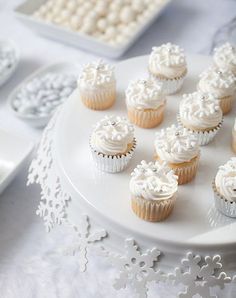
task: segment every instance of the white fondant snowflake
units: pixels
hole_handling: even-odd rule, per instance
[[[221,257],[218,255],[212,256],[214,257],[207,256],[203,258],[198,255],[194,255],[190,251],[186,256],[181,262],[183,266],[175,268],[175,272],[170,274],[169,275],[169,279],[173,281],[175,285],[179,284],[183,284],[185,286],[185,290],[183,292],[179,292],[179,298],[191,298],[197,294],[204,298],[210,298],[217,297],[216,295],[212,295],[210,289],[217,286],[223,289],[226,283],[231,283],[231,278],[226,275],[226,273],[219,270],[222,268]]]
[[[135,243],[133,239],[126,239],[125,244],[125,255],[123,256],[116,254],[109,253],[108,256],[113,266],[119,270],[119,277],[115,281],[114,288],[118,290],[127,286],[131,286],[139,298],[143,298],[147,297],[147,288],[146,286],[148,282],[155,281],[157,282],[165,279],[164,275],[162,275],[160,271],[153,268],[158,259],[161,253],[155,248],[148,250],[142,254],[139,248]]]
[[[86,215],[82,215],[81,220],[79,227],[78,227],[74,225],[70,225],[73,229],[76,234],[76,239],[75,239],[73,244],[71,244],[69,248],[66,249],[65,253],[68,255],[78,255],[79,260],[80,270],[82,272],[86,271],[88,261],[87,256],[87,252],[89,247],[96,242],[100,241],[107,236],[107,232],[103,229],[96,230],[92,232],[90,230],[90,226],[89,217]]]
[[[32,162],[30,166],[29,171],[27,185],[35,183],[40,185],[41,189],[41,198],[36,214],[43,218],[48,233],[51,230],[55,224],[61,224],[65,219],[66,215],[65,210],[67,202],[71,197],[62,189],[59,177],[56,174],[54,167],[51,149],[52,145],[52,132],[59,112],[57,112],[49,123],[42,136],[42,138],[38,149],[36,158]]]

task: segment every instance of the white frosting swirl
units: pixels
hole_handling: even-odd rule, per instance
[[[220,98],[234,95],[236,86],[235,81],[236,83],[236,79],[233,73],[229,70],[220,69],[215,67],[211,67],[204,71],[201,75],[200,73],[199,89],[204,92],[208,92],[213,94],[217,97]]]
[[[78,86],[81,88],[99,88],[109,87],[110,85],[115,83],[115,80],[114,67],[110,65],[105,63],[101,60],[97,61],[99,62],[92,62],[85,65],[79,78],[78,82]]]
[[[187,129],[178,127],[173,125],[156,133],[155,146],[155,150],[159,158],[163,161],[170,163],[178,163],[187,162],[194,158],[198,155],[200,150],[199,147],[199,142],[197,136],[189,132]]]
[[[220,103],[212,94],[208,93],[203,93],[199,91],[189,94],[182,95],[184,96],[180,103],[179,112],[181,121],[185,126],[189,128],[193,128],[201,130],[209,129],[217,127],[222,120],[222,111],[220,107]]]
[[[233,157],[225,164],[219,167],[219,169],[215,178],[215,184],[218,191],[223,197],[230,201],[236,202],[236,157]]]
[[[133,107],[137,109],[156,109],[161,106],[165,104],[166,99],[162,92],[162,84],[161,84],[156,81],[150,80],[145,80],[137,79],[139,80],[132,81],[130,82],[128,87],[126,91],[126,101],[127,105]]]
[[[149,69],[151,73],[163,76],[167,78],[176,78],[182,76],[186,70],[186,60],[183,49],[176,45],[169,43],[165,44],[164,44],[159,47],[153,47],[152,50],[151,54],[149,58]]]
[[[132,144],[134,137],[134,128],[132,124],[124,117],[116,116],[106,116],[102,120],[98,122],[93,131],[91,137],[91,144],[92,148],[98,152],[108,155],[112,155],[121,154],[126,152],[129,144]]]
[[[213,57],[215,64],[220,68],[227,69],[231,70],[236,76],[236,47],[227,42],[228,43],[226,43],[219,47],[214,49],[214,53],[215,52]]]
[[[178,178],[170,168],[164,163],[155,162],[151,162],[147,163],[146,161],[142,161],[140,165],[137,166],[131,174],[130,187],[131,194],[136,197],[138,197],[149,200],[165,200],[170,198],[177,192],[178,184]]]

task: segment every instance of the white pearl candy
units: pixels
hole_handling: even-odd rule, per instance
[[[120,19],[122,22],[127,24],[128,23],[133,21],[134,20],[135,20],[136,15],[134,11],[128,6],[124,6],[126,7],[122,8],[120,15]]]

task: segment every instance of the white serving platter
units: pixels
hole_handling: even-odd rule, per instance
[[[40,128],[45,126],[48,122],[52,115],[41,117],[37,116],[37,117],[30,115],[21,115],[23,114],[17,112],[13,107],[13,101],[21,88],[30,81],[37,77],[40,77],[50,72],[61,74],[66,73],[77,75],[78,75],[79,71],[79,65],[77,65],[73,63],[61,62],[57,62],[59,63],[54,63],[47,66],[41,68],[36,71],[29,76],[22,82],[12,91],[8,97],[8,106],[10,110],[15,116],[24,121],[28,124],[36,128]]]
[[[0,195],[4,191],[24,165],[24,164],[29,157],[34,147],[34,143],[29,140],[19,136],[12,133],[7,132],[1,129],[0,130],[0,187]]]
[[[98,40],[90,36],[67,29],[44,21],[39,20],[32,16],[32,13],[38,9],[46,0],[27,0],[22,4],[17,7],[14,11],[17,18],[37,33],[44,36],[49,38],[55,40],[96,53],[96,54],[110,58],[117,58],[123,55],[131,46],[145,31],[156,19],[162,12],[170,2],[172,0],[163,0],[158,4],[156,8],[147,20],[136,30],[131,38],[129,38],[127,42],[119,46],[111,46],[104,42]]]
[[[236,104],[231,113],[226,116],[221,130],[212,143],[201,148],[200,166],[196,177],[191,183],[179,186],[178,197],[173,213],[167,220],[159,223],[152,223],[141,220],[131,211],[129,184],[131,172],[141,160],[153,161],[155,132],[176,122],[176,115],[183,93],[196,91],[196,86],[199,79],[198,74],[212,63],[211,57],[194,55],[187,56],[188,66],[188,74],[181,91],[177,94],[168,97],[164,121],[161,125],[153,129],[143,129],[136,127],[135,134],[137,141],[137,148],[129,167],[123,172],[115,174],[104,173],[98,170],[93,163],[89,146],[89,138],[93,125],[103,117],[110,114],[127,115],[125,101],[124,91],[127,87],[129,80],[137,78],[146,78],[148,56],[134,58],[118,64],[116,70],[118,97],[116,103],[111,109],[104,111],[93,111],[88,109],[82,104],[77,91],[67,101],[56,123],[54,139],[54,154],[56,163],[58,167],[58,173],[72,198],[68,212],[69,218],[73,223],[77,219],[79,210],[83,207],[89,215],[107,229],[111,229],[117,233],[117,239],[114,239],[114,244],[118,249],[123,243],[119,235],[131,236],[147,247],[152,247],[158,244],[158,247],[175,255],[181,256],[184,248],[206,253],[217,252],[227,256],[236,251],[236,220],[224,216],[215,209],[211,184],[219,166],[223,164],[234,154],[231,149],[231,133],[236,113]]]

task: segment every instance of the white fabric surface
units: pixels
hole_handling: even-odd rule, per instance
[[[25,187],[27,171],[27,165],[22,171],[7,190],[0,196],[0,298],[7,298],[30,297],[51,298],[61,297],[76,298],[105,297],[120,297],[128,297],[127,291],[120,295],[113,290],[110,285],[105,285],[103,279],[95,275],[87,288],[84,282],[90,274],[81,277],[73,259],[53,257],[52,252],[65,240],[62,229],[56,229],[50,234],[46,234],[41,219],[35,216],[35,212],[39,199],[39,188],[35,186],[29,188]],[[207,53],[211,47],[212,38],[217,30],[235,16],[236,6],[236,0],[201,0],[197,1],[181,0],[176,0],[123,57],[126,58],[149,53],[153,45],[169,41],[177,43],[184,47],[187,52],[194,52]],[[45,39],[36,35],[17,21],[12,13],[12,8],[21,1],[15,0],[0,0],[0,38],[12,38],[19,45],[21,52],[21,61],[16,73],[8,83],[0,89],[0,127],[29,137],[35,140],[39,138],[41,131],[30,128],[10,114],[6,106],[6,100],[10,91],[27,76],[39,67],[49,63],[65,60],[85,63],[96,56],[89,54],[77,49]],[[98,278],[103,293],[98,294],[96,285]],[[166,295],[160,293],[160,297],[167,297]],[[98,266],[106,266],[100,262]],[[176,297],[169,293],[169,297]]]

